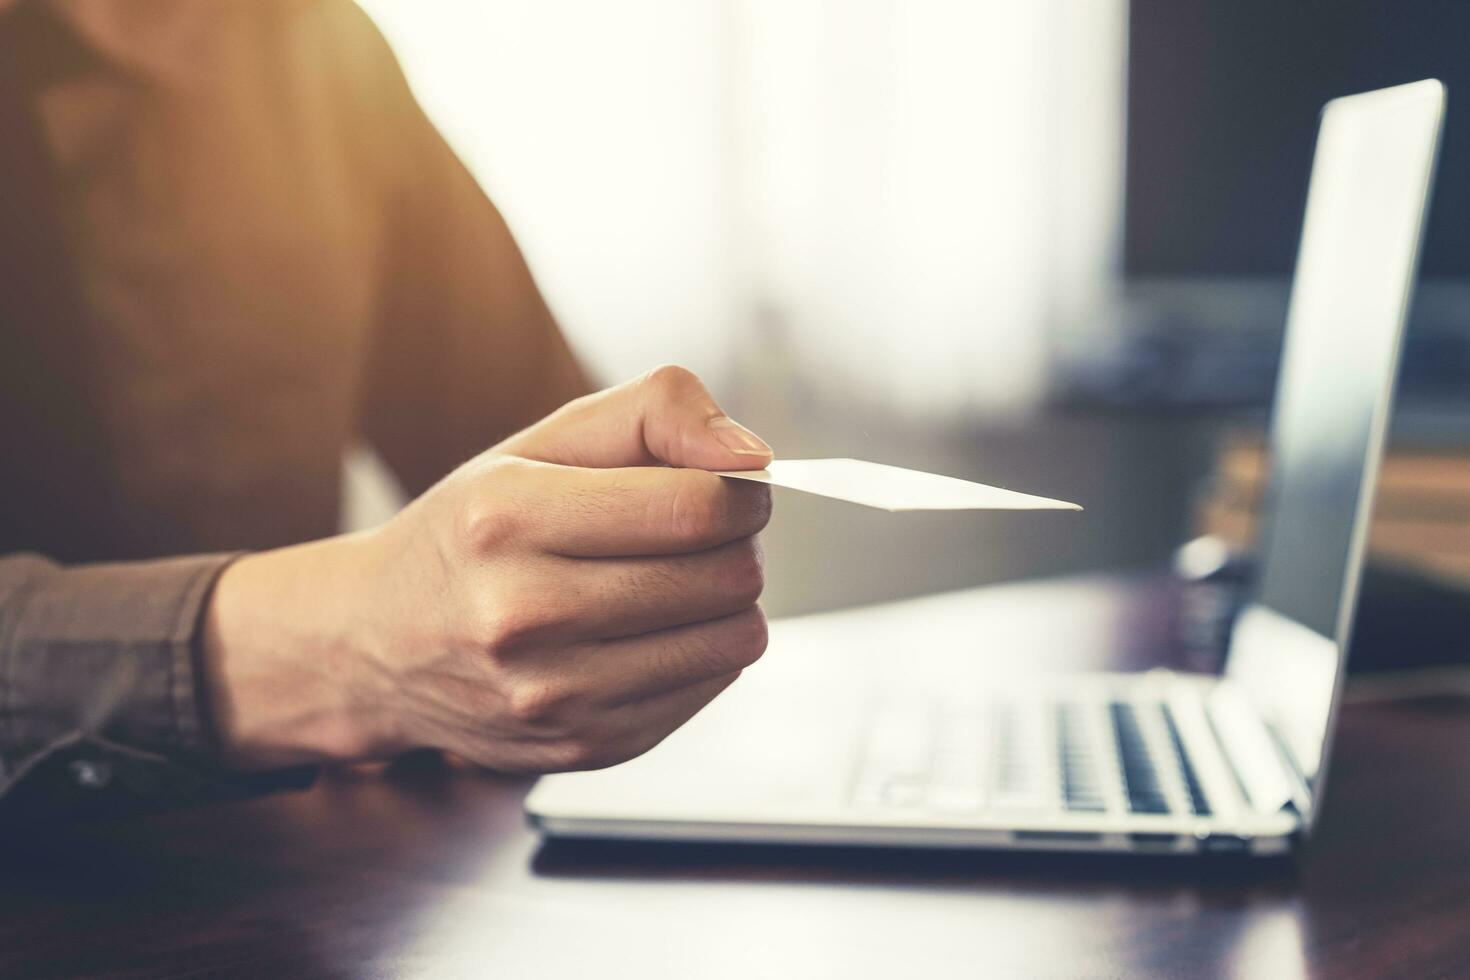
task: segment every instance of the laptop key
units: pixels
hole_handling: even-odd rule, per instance
[[[1177,760],[1193,813],[1202,816],[1210,815],[1212,811],[1205,795],[1197,773],[1186,751],[1171,708],[1165,704],[1163,713],[1171,744]]]
[[[1098,772],[1097,760],[1087,736],[1084,717],[1079,706],[1071,703],[1058,704],[1056,718],[1062,800],[1067,810],[1081,812],[1104,812],[1106,807]]]
[[[1043,755],[1042,743],[1045,735],[1045,709],[1038,703],[1006,700],[996,704],[993,715],[994,739],[996,757],[991,805],[998,810],[1033,811],[1054,806],[1055,793],[1050,787],[1044,775],[1048,768],[1048,761]]]
[[[1167,814],[1171,811],[1133,706],[1124,702],[1115,702],[1110,705],[1110,713],[1113,725],[1120,766],[1130,810],[1135,813],[1154,814]]]

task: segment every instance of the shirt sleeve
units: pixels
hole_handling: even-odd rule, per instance
[[[390,49],[361,11],[352,14],[361,30],[358,93],[372,93],[372,130],[363,139],[383,166],[384,250],[380,298],[361,411],[363,432],[412,493],[420,492],[458,464],[586,392],[591,387],[563,337],[504,219],[416,102]]]
[[[38,555],[0,556],[0,823],[44,817],[127,814],[309,785],[313,775],[310,768],[268,773],[235,773],[217,764],[213,732],[201,692],[198,653],[202,614],[214,583],[233,555],[219,555],[62,567]]]

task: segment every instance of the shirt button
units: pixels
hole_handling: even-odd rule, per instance
[[[110,765],[105,762],[89,760],[74,760],[70,765],[70,770],[75,783],[80,786],[91,789],[99,789],[105,787],[111,782],[112,772]]]

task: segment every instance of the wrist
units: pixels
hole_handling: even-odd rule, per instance
[[[381,679],[376,677],[371,644],[380,639],[371,592],[380,550],[373,531],[242,557],[225,570],[215,588],[205,614],[202,653],[205,686],[223,759],[229,765],[248,769],[384,758],[408,748],[395,731]]]

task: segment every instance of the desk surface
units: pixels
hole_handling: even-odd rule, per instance
[[[1210,976],[1463,977],[1470,969],[1470,706],[1450,702],[1347,707],[1320,835],[1301,863],[880,851],[539,842],[523,825],[519,803],[528,786],[421,757],[384,771],[332,774],[302,794],[48,833],[0,844],[0,976],[507,977]]]

